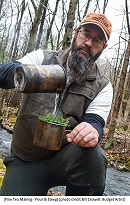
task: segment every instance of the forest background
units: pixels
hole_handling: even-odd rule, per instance
[[[108,43],[108,48],[103,53],[98,61],[99,66],[111,81],[114,89],[114,95],[111,112],[105,127],[104,136],[101,145],[105,151],[108,157],[110,165],[122,170],[130,171],[130,88],[130,64],[129,60],[130,56],[130,4],[129,0],[120,0],[118,1],[110,0],[37,0],[0,0],[0,63],[16,60],[28,53],[39,48],[56,50],[59,49],[65,49],[70,46],[74,28],[75,28],[86,14],[90,12],[98,12],[106,14],[112,23],[113,25],[111,38]],[[15,89],[9,90],[4,90],[0,89],[0,117],[2,126],[12,132],[13,128],[22,99],[22,94],[17,92]]]

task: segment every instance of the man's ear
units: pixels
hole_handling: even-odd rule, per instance
[[[73,32],[74,36],[77,36],[79,29],[80,28],[74,28]]]
[[[103,48],[103,50],[109,45],[107,44],[105,44]]]
[[[77,32],[78,32],[79,29],[78,28],[74,28],[74,31]]]

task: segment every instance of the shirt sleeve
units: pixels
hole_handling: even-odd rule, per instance
[[[99,138],[98,142],[100,142],[100,141],[103,136],[103,129],[105,125],[105,123],[104,119],[100,116],[96,114],[95,114],[88,113],[84,115],[83,120],[83,121],[88,123],[92,125],[98,132],[99,134]]]
[[[28,64],[41,65],[43,61],[44,57],[44,51],[41,49],[39,49],[30,53],[26,54],[27,55],[18,60],[20,62],[23,64]]]
[[[87,109],[86,111],[86,115],[87,113],[96,114],[103,118],[105,122],[106,122],[111,108],[113,96],[113,90],[112,86],[110,81],[107,86],[104,88],[102,90],[90,104]]]
[[[22,66],[22,64],[28,64],[41,65],[43,61],[44,57],[44,51],[42,49],[38,49],[38,50],[32,52],[27,54],[27,55],[20,59],[19,60],[10,62],[6,62],[0,65],[0,87],[4,89],[9,89],[14,88],[14,73],[17,67]]]
[[[14,87],[14,73],[16,68],[22,65],[21,63],[16,61],[11,61],[13,62],[6,62],[0,65],[0,88],[7,89],[15,88]]]

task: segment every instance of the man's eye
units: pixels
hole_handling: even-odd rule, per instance
[[[87,38],[91,37],[90,36],[90,34],[88,33],[84,33],[84,36]]]
[[[101,43],[101,40],[95,38],[94,41],[96,43]]]

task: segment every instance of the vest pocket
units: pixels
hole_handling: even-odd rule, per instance
[[[23,151],[31,154],[35,153],[35,145],[33,144],[33,140],[36,127],[37,123],[37,117],[35,115],[21,114],[19,115],[18,115],[16,123],[14,127],[13,134],[13,142],[17,147],[18,148]]]
[[[54,110],[55,102],[55,98],[56,94],[54,93],[30,93],[29,95],[25,94],[24,96],[22,105],[20,109],[20,114],[24,114],[29,115],[27,114],[33,115],[37,114],[46,115]]]
[[[69,90],[68,95],[64,102],[62,106],[63,112],[70,115],[75,116],[82,118],[82,117],[88,106],[94,98],[96,94],[96,92],[90,88],[88,87],[84,87],[72,86]]]

